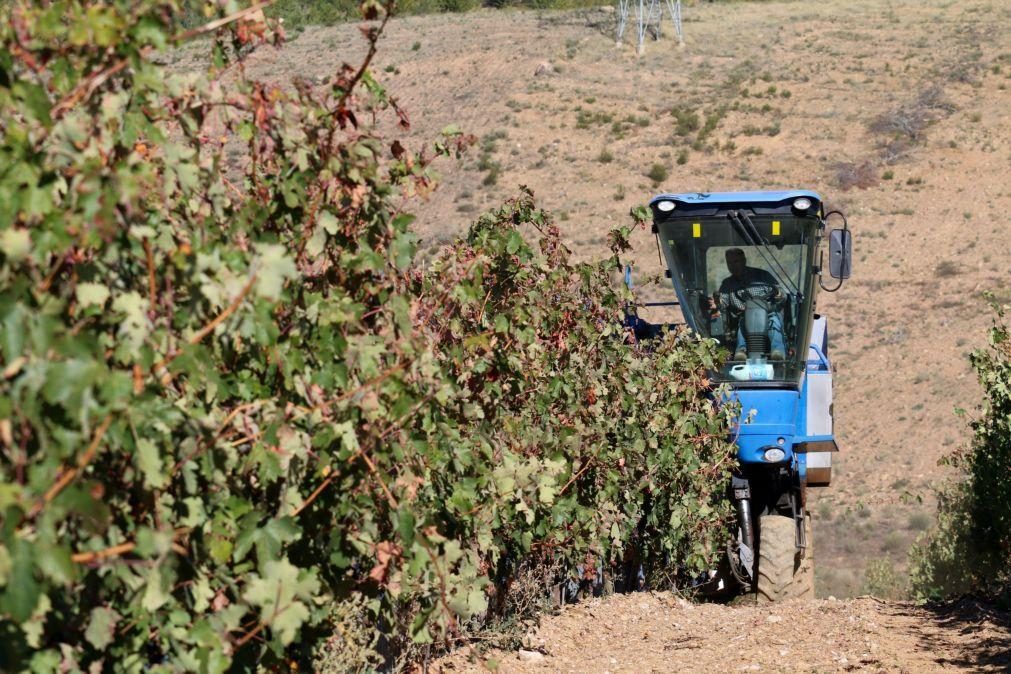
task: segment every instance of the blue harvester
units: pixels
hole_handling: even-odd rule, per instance
[[[728,543],[727,573],[713,577],[724,588],[728,582],[753,590],[762,599],[771,601],[813,595],[813,564],[810,516],[806,507],[806,489],[830,484],[833,453],[839,450],[833,433],[832,368],[828,353],[827,318],[814,312],[817,287],[833,293],[851,273],[851,235],[844,216],[837,211],[826,213],[820,195],[809,190],[764,192],[661,194],[650,201],[654,232],[677,297],[685,321],[694,332],[718,341],[731,355],[714,379],[730,385],[731,394],[741,405],[741,417],[735,430],[739,461],[729,489],[738,514],[736,537]],[[843,228],[828,230],[827,221],[834,216],[841,218]],[[634,323],[640,332],[653,332],[657,328],[636,319]],[[824,270],[837,281],[827,288],[823,280]],[[829,259],[824,269],[823,241],[827,238]]]

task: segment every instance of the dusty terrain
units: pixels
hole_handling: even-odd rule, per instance
[[[567,608],[561,615],[546,619],[540,629],[527,638],[526,648],[513,652],[459,652],[437,663],[430,671],[448,674],[455,672],[496,671],[505,673],[550,672],[596,673],[647,672],[845,672],[918,673],[960,671],[1007,671],[1011,664],[1011,630],[1007,615],[995,613],[971,602],[934,607],[917,607],[907,602],[886,602],[868,597],[849,600],[790,601],[775,605],[731,607],[711,604],[694,605],[667,594],[638,593],[591,601]]]
[[[815,535],[819,550],[816,591],[820,597],[902,596],[909,545],[932,521],[932,486],[946,475],[936,462],[968,439],[967,422],[954,409],[974,410],[980,395],[965,354],[983,343],[992,316],[981,294],[990,289],[1006,304],[1011,298],[1011,5],[1001,0],[802,0],[786,2],[686,4],[684,49],[677,48],[670,28],[638,58],[629,40],[615,46],[613,12],[490,12],[395,19],[382,42],[374,71],[412,116],[411,142],[418,147],[451,123],[481,139],[465,160],[441,162],[442,186],[417,210],[419,230],[428,246],[453,238],[480,213],[528,186],[555,216],[577,256],[602,256],[608,229],[629,222],[628,209],[663,191],[681,192],[802,187],[818,190],[832,207],[843,208],[856,235],[854,277],[839,293],[819,297],[819,310],[830,317],[831,354],[836,366],[836,427],[841,446],[832,486],[814,495]],[[968,622],[900,604],[820,602],[788,609],[812,636],[802,648],[783,642],[781,625],[767,622],[778,609],[672,606],[668,600],[638,596],[614,598],[607,610],[636,616],[596,626],[584,637],[550,621],[542,634],[551,655],[540,667],[573,671],[688,670],[699,652],[726,653],[726,661],[706,660],[705,672],[750,667],[831,671],[846,669],[909,671],[997,665]],[[344,60],[356,63],[363,53],[357,26],[307,29],[279,53],[265,47],[252,56],[252,72],[286,83],[298,75],[322,84]],[[654,243],[646,231],[635,236],[638,280],[659,272]],[[670,293],[658,285],[640,284],[646,298]],[[631,652],[649,653],[650,661],[626,659]],[[534,666],[507,660],[509,672]],[[724,648],[730,639],[740,643],[744,654]],[[655,601],[656,611],[636,608]],[[697,618],[703,629],[684,627]]]

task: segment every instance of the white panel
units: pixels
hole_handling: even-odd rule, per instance
[[[807,458],[806,464],[808,469],[815,468],[831,468],[832,464],[832,452],[810,452],[806,454]]]
[[[832,377],[831,372],[809,372],[807,376],[807,403],[806,434],[812,436],[832,434],[832,419],[831,415],[832,395]]]
[[[816,346],[827,356],[827,318],[823,316],[819,316],[813,320],[810,343]]]

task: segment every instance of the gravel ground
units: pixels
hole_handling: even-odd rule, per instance
[[[437,662],[430,671],[442,673],[487,671],[520,672],[752,672],[896,672],[1003,671],[1011,670],[1011,617],[973,601],[919,607],[907,602],[886,602],[868,596],[850,600],[791,601],[773,605],[741,605],[693,604],[672,595],[641,593],[588,601],[545,618],[538,629],[526,638],[527,649],[511,652],[492,651],[481,654],[464,649]]]

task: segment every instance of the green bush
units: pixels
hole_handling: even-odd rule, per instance
[[[257,83],[231,65],[261,30],[233,20],[226,28],[190,28],[173,0],[25,2],[0,8],[0,483],[0,662],[9,670],[55,671],[70,662],[82,669],[240,671],[354,659],[361,668],[410,656],[412,643],[464,637],[509,609],[509,585],[520,567],[610,568],[634,553],[652,576],[679,579],[709,566],[725,535],[730,408],[717,408],[707,391],[716,356],[710,344],[676,332],[649,346],[630,343],[619,322],[629,293],[611,283],[618,257],[596,264],[573,263],[551,219],[525,194],[477,222],[467,236],[420,267],[405,203],[431,189],[430,158],[462,151],[467,141],[450,128],[433,148],[412,151],[368,125],[373,112],[407,123],[365,65],[342,67],[325,89]],[[184,39],[214,32],[205,73],[168,73],[154,59]],[[611,234],[615,256],[627,246],[627,228]],[[208,3],[207,19],[223,19],[219,3]]]
[[[311,25],[331,25],[355,20],[359,17],[358,4],[352,0],[276,0],[267,11],[268,16],[283,18],[286,27],[298,29]],[[542,10],[553,9],[557,10],[574,9],[601,5],[600,0],[403,0],[397,3],[397,13],[402,15],[447,12],[466,12],[482,7],[497,8],[521,8]]]
[[[664,164],[658,163],[654,163],[646,175],[655,185],[658,185],[668,178],[669,174],[669,170]],[[685,155],[687,161],[687,154],[682,151]]]
[[[923,537],[913,549],[912,581],[915,592],[921,597],[944,597],[971,591],[996,597],[1007,603],[1011,600],[1011,570],[1007,567],[1011,554],[1011,342],[1003,308],[994,303],[996,318],[989,334],[989,348],[977,350],[969,357],[986,396],[981,416],[972,423],[973,439],[969,447],[949,457],[947,461],[961,471],[962,476],[940,492],[936,526]]]
[[[867,565],[864,574],[864,583],[860,592],[884,599],[905,599],[909,595],[905,584],[905,580],[896,570],[894,564],[889,557],[870,560]]]
[[[358,3],[353,0],[277,0],[266,9],[266,14],[272,17],[283,18],[286,28],[298,29],[311,25],[330,25],[346,22],[359,18]],[[410,6],[423,0],[407,0]]]

